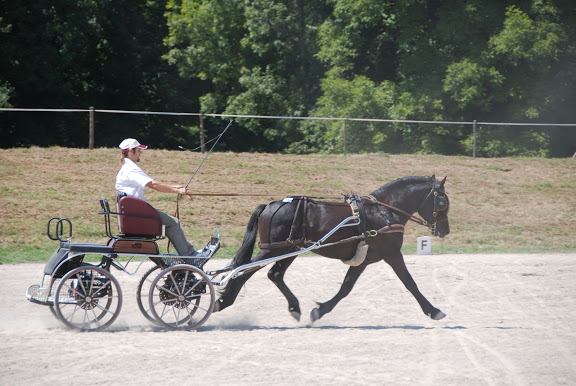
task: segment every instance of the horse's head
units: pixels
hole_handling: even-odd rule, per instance
[[[437,181],[434,175],[432,177],[432,188],[420,206],[418,212],[429,225],[433,236],[437,236],[441,238],[445,237],[450,232],[448,219],[449,203],[448,197],[445,192],[444,185],[446,181],[446,177],[440,182]]]

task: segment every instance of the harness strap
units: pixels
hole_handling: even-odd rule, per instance
[[[384,206],[407,216],[409,220],[417,223],[421,225],[429,227],[431,225],[426,221],[421,219],[405,211],[388,204],[378,201],[374,196],[370,195],[365,197],[371,200],[377,204]]]
[[[348,201],[354,213],[358,213],[359,222],[357,226],[361,234],[365,234],[367,231],[367,226],[369,222],[366,213],[364,206],[361,199],[358,195],[352,193],[349,197]]]
[[[405,229],[405,226],[401,224],[393,224],[384,227],[376,231],[377,234],[398,233],[404,233]]]
[[[259,242],[258,244],[258,248],[263,249],[270,249],[281,248],[290,247],[295,245],[298,246],[299,244],[303,244],[305,242],[304,238],[299,240],[282,241],[266,243]]]
[[[304,225],[304,219],[306,218],[308,199],[305,195],[304,197],[299,198],[289,236],[286,241],[295,244],[299,241],[305,239],[306,235],[306,228]],[[295,240],[292,238],[296,237],[298,230],[301,230],[301,236],[299,239]]]

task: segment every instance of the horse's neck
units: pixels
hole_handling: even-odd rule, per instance
[[[424,196],[430,189],[425,183],[418,184],[401,187],[396,187],[377,191],[372,194],[377,200],[395,207],[413,215],[418,209]]]

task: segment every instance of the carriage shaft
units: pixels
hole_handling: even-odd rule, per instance
[[[220,286],[224,285],[230,280],[238,277],[253,270],[259,269],[269,264],[305,253],[318,248],[321,247],[323,242],[327,240],[330,236],[343,227],[352,226],[357,226],[360,220],[357,214],[346,218],[319,240],[315,242],[307,248],[299,249],[296,251],[251,263],[245,264],[236,268],[223,277],[221,281],[217,282],[211,282],[215,285]],[[347,223],[353,220],[355,222],[351,224]]]

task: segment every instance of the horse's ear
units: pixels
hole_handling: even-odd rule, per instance
[[[445,178],[440,182],[440,187],[444,187],[445,181],[446,183],[447,176],[443,177]]]
[[[434,173],[431,177],[432,181],[436,181],[436,178]]]

